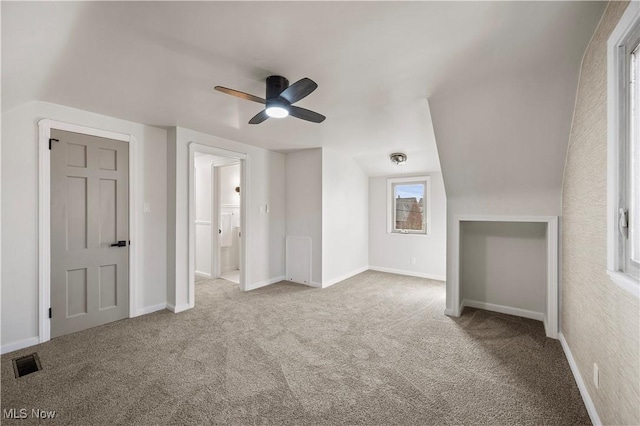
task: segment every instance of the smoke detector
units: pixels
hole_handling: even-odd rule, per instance
[[[407,160],[407,155],[403,153],[394,153],[390,155],[390,161],[397,165],[401,165],[405,163]]]

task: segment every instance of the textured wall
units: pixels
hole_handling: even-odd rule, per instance
[[[603,424],[640,424],[640,316],[639,301],[617,287],[606,275],[606,219],[607,113],[606,73],[607,39],[627,6],[627,2],[610,2],[583,60],[564,178],[562,203],[563,223],[562,302],[561,329],[567,341]],[[591,378],[594,361],[600,367],[600,388],[596,389]]]

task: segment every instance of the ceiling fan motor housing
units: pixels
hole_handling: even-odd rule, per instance
[[[266,82],[266,100],[277,99],[283,91],[289,87],[289,81],[285,77],[279,76],[273,76],[267,77]]]

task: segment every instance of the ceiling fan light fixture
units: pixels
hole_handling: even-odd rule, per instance
[[[274,118],[283,118],[289,115],[288,105],[278,99],[268,99],[266,103],[266,107],[265,111],[268,116]]]
[[[283,118],[289,115],[289,111],[285,108],[280,106],[271,106],[266,108],[266,113],[269,117],[276,118]]]
[[[272,75],[266,79],[266,96],[263,98],[243,92],[221,86],[215,86],[214,90],[242,99],[247,100],[265,105],[265,108],[252,117],[248,124],[254,125],[259,124],[270,118],[282,118],[290,116],[310,122],[316,123],[320,123],[324,121],[326,117],[313,111],[293,105],[313,92],[319,86],[314,81],[306,77],[299,80],[290,86],[288,80],[281,76]]]

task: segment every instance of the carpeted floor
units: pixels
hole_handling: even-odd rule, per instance
[[[2,356],[1,409],[39,408],[58,412],[53,423],[84,425],[191,424],[392,425],[490,424],[494,425],[589,424],[589,419],[558,341],[545,338],[542,323],[468,308],[460,319],[444,317],[444,283],[369,271],[323,290],[283,282],[244,294],[233,283],[223,280],[197,282],[196,309],[177,314],[164,311],[95,328]],[[44,370],[15,380],[10,359],[37,351]],[[33,419],[15,421],[3,419],[2,424],[31,424]]]

